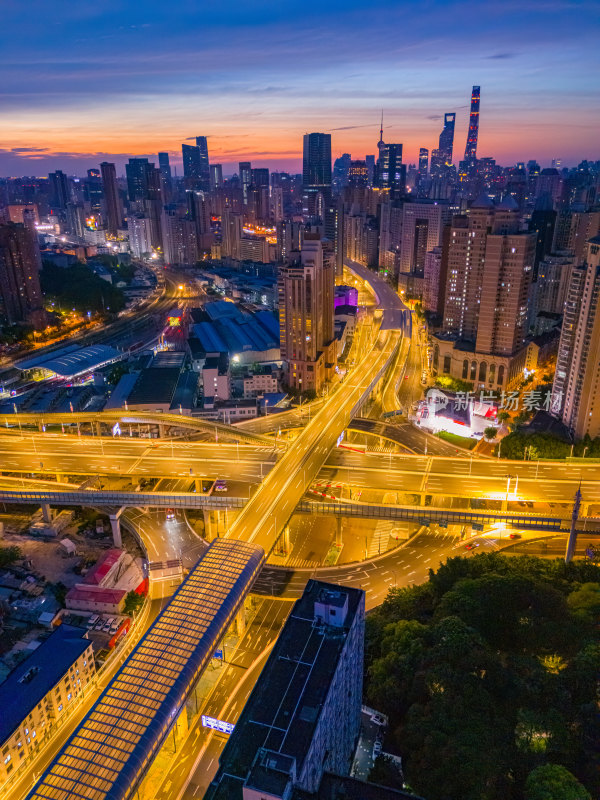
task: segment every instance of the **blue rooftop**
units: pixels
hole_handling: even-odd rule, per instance
[[[22,721],[60,680],[72,665],[91,644],[89,639],[83,638],[86,632],[80,627],[62,624],[26,659],[17,666],[0,685],[0,743],[5,742]]]

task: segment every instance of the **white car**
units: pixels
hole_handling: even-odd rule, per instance
[[[86,624],[86,628],[89,630],[94,628],[99,620],[99,616],[97,615],[92,615],[88,620]]]
[[[223,480],[219,480],[215,482],[214,490],[218,492],[222,492],[227,491],[227,485],[225,481]]]

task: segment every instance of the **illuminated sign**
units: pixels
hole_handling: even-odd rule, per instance
[[[113,425],[112,429],[112,433],[113,437],[117,436],[117,435],[121,436],[121,431],[119,422],[118,422]]]
[[[210,728],[229,735],[233,732],[235,726],[234,724],[223,721],[204,715],[202,715],[202,725],[205,727]]]

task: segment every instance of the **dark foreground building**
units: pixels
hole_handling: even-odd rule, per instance
[[[297,789],[316,797],[325,772],[348,775],[359,735],[362,692],[365,598],[364,591],[310,580],[302,597],[298,600],[220,758],[220,768],[205,796],[207,800],[271,800],[292,798]]]

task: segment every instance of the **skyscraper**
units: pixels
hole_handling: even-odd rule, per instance
[[[455,123],[456,114],[452,112],[444,114],[444,125],[439,137],[438,149],[445,165],[448,166],[452,164]]]
[[[32,218],[25,214],[27,218],[24,223],[10,223],[0,226],[0,319],[7,324],[28,322],[40,328],[46,320],[42,305],[42,296],[39,277],[41,266],[41,258],[35,229]]]
[[[288,386],[299,391],[313,390],[319,392],[323,383],[331,377],[336,362],[336,348],[333,313],[334,304],[335,260],[332,253],[324,253],[320,235],[306,232],[304,236],[301,253],[301,264],[281,267],[278,281],[281,355],[286,365],[286,381]]]
[[[332,166],[331,157],[331,134],[323,133],[304,134],[303,147],[303,212],[307,217],[320,218],[325,221],[326,210],[331,201]]]
[[[406,179],[406,169],[402,162],[402,155],[403,145],[400,143],[385,143],[380,149],[380,153],[378,167],[378,184],[379,188],[389,190],[391,197],[397,197],[403,195],[405,191]]]
[[[562,420],[576,438],[581,438],[588,434],[592,439],[600,435],[600,235],[588,240],[585,260],[582,266],[577,266],[573,270],[566,300],[552,396],[552,412]]]
[[[104,195],[104,204],[106,215],[106,228],[111,235],[116,236],[118,231],[123,226],[123,217],[120,198],[118,190],[115,165],[108,162],[101,162],[101,172]]]
[[[125,168],[126,172],[128,195],[130,201],[133,202],[144,199],[147,187],[147,172],[149,163],[147,158],[130,158]]]
[[[222,164],[210,164],[209,167],[210,179],[210,183],[211,189],[219,188],[223,186],[223,179]]]
[[[182,151],[184,178],[187,188],[200,188],[201,176],[201,157],[200,148],[194,145],[182,144]]]
[[[158,152],[158,159],[159,167],[161,174],[162,183],[166,202],[170,201],[172,190],[172,176],[168,152]]]
[[[198,188],[204,191],[209,191],[210,187],[210,170],[207,137],[205,136],[196,136],[196,145],[199,150],[199,184]]]
[[[469,125],[468,134],[465,151],[465,160],[472,161],[477,158],[478,130],[479,126],[480,92],[480,86],[473,86],[472,90]]]
[[[61,170],[57,170],[54,172],[49,174],[49,178],[51,185],[51,201],[53,205],[60,209],[65,209],[71,198],[70,195],[68,178]]]
[[[242,191],[242,198],[244,206],[248,204],[248,190],[252,180],[252,171],[251,162],[239,162],[239,178]]]
[[[424,278],[425,259],[427,252],[433,248],[440,246],[443,227],[450,219],[450,210],[447,202],[422,200],[418,202],[409,202],[404,204],[403,211],[402,233],[399,272]]]
[[[429,156],[429,150],[426,148],[420,148],[419,152],[418,169],[418,174],[420,179],[426,178],[428,174]]]

